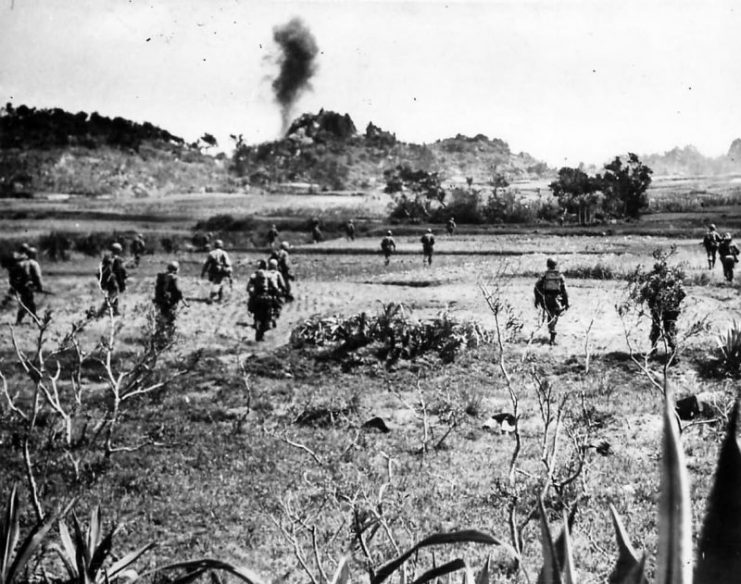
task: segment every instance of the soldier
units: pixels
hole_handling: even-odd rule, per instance
[[[354,241],[355,239],[356,228],[353,219],[350,219],[347,223],[345,227],[346,234],[347,238],[351,241]]]
[[[141,260],[141,256],[144,255],[146,247],[145,241],[142,234],[138,233],[133,240],[131,244],[131,252],[133,253],[135,266],[139,266]]]
[[[18,252],[13,252],[11,256],[2,258],[2,267],[8,271],[8,279],[9,287],[0,305],[4,308],[9,304],[11,300],[17,297],[17,290],[22,288],[24,277],[24,273],[22,263],[26,258],[25,254]]]
[[[20,325],[27,312],[36,318],[37,309],[33,292],[44,292],[41,276],[41,268],[36,258],[38,253],[36,248],[23,244],[22,252],[14,253],[7,266],[9,277],[10,289],[3,302],[3,307],[14,295],[18,300],[19,304],[15,324]]]
[[[427,232],[422,236],[420,240],[422,244],[423,248],[423,263],[427,263],[427,265],[431,265],[433,252],[435,241],[434,235],[432,233],[432,229],[427,229]]]
[[[314,244],[318,243],[323,240],[323,235],[320,226],[320,222],[318,218],[313,218],[311,222],[312,234],[312,240]]]
[[[291,281],[296,280],[291,270],[291,265],[288,251],[290,248],[289,243],[284,241],[281,244],[280,248],[271,254],[270,259],[275,259],[278,265],[278,269],[283,277],[285,289],[284,296],[286,302],[290,302],[294,300],[292,293],[292,288]]]
[[[713,269],[716,261],[716,254],[721,238],[720,234],[718,233],[714,224],[710,224],[708,230],[703,239],[702,244],[706,249],[708,265],[709,269]]]
[[[279,238],[279,232],[275,224],[272,225],[267,235],[267,240],[270,247],[273,248],[276,242]]]
[[[396,247],[394,239],[392,237],[392,231],[388,230],[385,237],[381,240],[381,248],[385,258],[385,265],[389,265],[391,255],[396,251]]]
[[[121,255],[123,250],[122,246],[118,243],[113,243],[110,247],[110,254],[106,253],[100,263],[98,275],[100,289],[104,292],[105,298],[103,304],[97,313],[99,317],[104,315],[110,308],[115,316],[120,315],[119,306],[119,295],[125,291],[126,287],[127,272]]]
[[[657,252],[653,256],[658,260],[651,271],[646,273],[636,271],[630,280],[630,298],[636,302],[647,306],[652,321],[649,339],[651,343],[651,353],[655,352],[658,341],[663,338],[672,353],[676,353],[676,324],[681,311],[681,304],[686,295],[683,286],[684,272],[676,267],[670,268],[667,264],[668,255]]]
[[[274,257],[268,260],[267,269],[267,276],[270,281],[270,290],[276,290],[272,308],[272,327],[275,328],[277,319],[280,317],[283,301],[287,294],[285,281],[279,269],[278,262]]]
[[[263,340],[265,334],[273,320],[275,300],[281,292],[275,287],[274,280],[269,277],[266,268],[266,263],[263,259],[258,262],[257,270],[250,277],[247,284],[248,300],[248,310],[254,317],[254,326],[256,333],[255,340],[259,342]]]
[[[718,246],[718,254],[720,257],[723,267],[725,278],[731,283],[733,279],[733,273],[735,265],[738,261],[739,250],[733,241],[730,233],[726,233],[723,237]]]
[[[201,278],[207,277],[211,285],[208,302],[211,303],[216,299],[221,302],[223,298],[223,290],[224,282],[228,280],[231,286],[232,282],[232,265],[228,254],[223,248],[223,241],[218,239],[213,242],[214,248],[208,255],[202,267]]]
[[[557,264],[554,260],[549,258],[547,261],[547,270],[538,280],[535,285],[534,291],[535,297],[535,307],[542,309],[547,319],[550,336],[549,345],[556,345],[556,326],[559,316],[569,308],[568,294],[566,290],[564,277],[557,268]]]
[[[447,222],[447,231],[450,236],[454,235],[455,232],[457,227],[454,217],[450,217]]]
[[[156,274],[155,293],[153,301],[158,311],[155,335],[156,340],[164,345],[169,342],[175,331],[176,310],[179,303],[183,302],[187,307],[178,279],[179,265],[178,261],[172,261],[167,264],[166,271]]]

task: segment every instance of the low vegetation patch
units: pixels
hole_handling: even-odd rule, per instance
[[[432,320],[425,321],[414,319],[409,308],[399,303],[390,303],[383,306],[375,316],[365,312],[348,317],[315,317],[303,322],[291,332],[291,344],[294,348],[313,347],[330,347],[335,355],[345,355],[368,347],[375,356],[390,365],[400,360],[412,360],[428,353],[436,353],[443,362],[452,362],[461,349],[474,347],[490,342],[491,336],[474,322],[459,322],[444,311]]]

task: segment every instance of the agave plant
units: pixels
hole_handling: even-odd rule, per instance
[[[13,486],[9,495],[5,514],[0,525],[0,584],[13,584],[26,570],[28,563],[38,550],[47,537],[50,530],[59,517],[67,513],[74,500],[51,517],[45,520],[37,522],[18,547],[20,536],[20,511],[16,486]]]
[[[111,555],[114,535],[120,530],[120,526],[115,526],[105,535],[103,529],[100,507],[96,506],[91,513],[90,521],[86,531],[82,530],[77,516],[73,512],[73,530],[72,534],[63,519],[59,521],[59,530],[62,547],[55,548],[62,560],[68,573],[70,582],[76,584],[101,584],[111,582],[121,577],[125,571],[145,553],[155,545],[150,543],[126,555],[106,569],[104,565]]]
[[[741,326],[734,320],[731,326],[726,333],[718,338],[718,347],[716,348],[715,361],[719,369],[728,374],[735,376],[741,375]]]

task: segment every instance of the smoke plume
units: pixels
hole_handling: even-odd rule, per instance
[[[319,50],[314,36],[308,28],[300,18],[294,18],[284,25],[275,27],[273,31],[273,37],[280,51],[277,57],[279,72],[272,84],[276,100],[280,106],[283,126],[282,133],[284,134],[288,127],[293,107],[304,91],[311,88],[310,80],[315,73],[317,68],[315,60]]]

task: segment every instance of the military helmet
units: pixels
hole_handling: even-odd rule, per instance
[[[265,269],[267,266],[266,260],[262,259],[258,261],[257,266],[258,269]]]
[[[25,253],[29,251],[30,247],[31,246],[27,243],[25,242],[21,244],[20,249],[21,251]]]
[[[731,240],[732,238],[732,237],[731,233],[727,232],[726,234],[725,232],[724,239],[727,240]]]
[[[214,247],[217,248],[223,248],[223,241],[220,239],[216,239],[213,243]]]
[[[716,228],[715,224],[710,224],[709,227],[710,230],[716,230]]]
[[[176,261],[170,261],[167,265],[167,271],[170,272],[178,272],[179,270],[179,263]]]
[[[427,233],[431,234],[432,233],[432,229],[430,228],[428,228],[427,231]]]
[[[38,249],[35,247],[28,247],[26,251],[27,254],[29,258],[33,258],[35,259],[38,255]]]
[[[555,269],[557,266],[557,262],[551,258],[548,258],[546,264],[548,269]]]
[[[288,242],[285,241],[281,243],[281,248],[284,250],[288,250],[290,246]]]
[[[386,234],[387,236],[391,236],[392,235],[392,231],[390,230],[388,230]]]
[[[118,243],[112,243],[109,249],[115,253],[120,253],[124,250],[123,249],[122,245]]]
[[[268,262],[268,267],[271,269],[277,269],[278,265],[278,263],[276,259],[275,258],[271,258]]]

